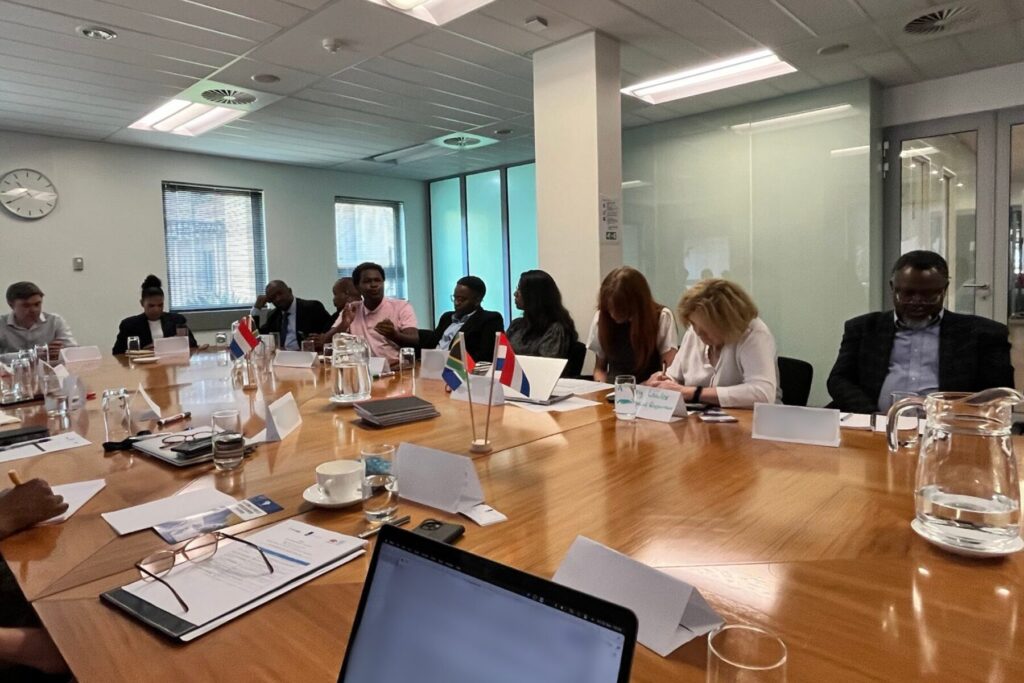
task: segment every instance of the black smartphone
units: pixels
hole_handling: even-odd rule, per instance
[[[430,539],[448,544],[452,543],[464,534],[465,528],[463,525],[443,522],[433,519],[426,519],[419,526],[412,530],[413,532]]]
[[[192,458],[207,454],[212,453],[212,437],[207,437],[181,443],[174,446],[169,450],[180,454],[183,458]]]

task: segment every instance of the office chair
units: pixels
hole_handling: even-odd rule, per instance
[[[574,341],[569,349],[567,363],[562,373],[562,377],[573,378],[577,378],[582,371],[586,356],[587,348],[583,342],[579,341]]]
[[[808,401],[813,377],[813,366],[807,362],[802,360],[781,356],[777,358],[779,374],[779,380],[782,391],[782,403],[786,405],[799,406],[806,406]]]

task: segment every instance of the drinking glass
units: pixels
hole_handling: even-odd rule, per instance
[[[220,331],[215,334],[215,343],[218,348],[223,348],[227,347],[228,343],[229,333],[225,331]]]
[[[35,394],[34,380],[30,361],[27,355],[17,357],[11,364],[13,380],[13,393],[19,401],[33,398]]]
[[[140,337],[136,336],[131,336],[127,338],[127,354],[135,354],[141,351],[141,342]]]
[[[40,345],[36,345],[34,349],[37,360],[43,362],[50,363],[50,357],[49,346],[45,344]]]
[[[400,349],[399,360],[399,378],[403,385],[408,377],[410,383],[409,390],[410,394],[415,393],[415,349],[410,347],[405,347]]]
[[[774,635],[758,627],[745,625],[727,625],[708,634],[707,672],[706,683],[784,683],[786,679],[787,650],[783,641]]]
[[[315,340],[311,339],[304,339],[301,343],[301,351],[306,352],[316,352],[316,344]]]
[[[330,365],[332,361],[333,353],[333,343],[325,343],[323,346],[323,361],[325,365]]]
[[[131,417],[129,395],[125,388],[105,389],[102,395],[102,407],[106,442],[120,442],[131,436]]]
[[[632,421],[636,419],[637,406],[635,398],[636,390],[636,378],[632,375],[618,375],[615,379],[615,391],[614,395],[615,401],[615,412],[618,419],[626,421]]]
[[[899,419],[896,426],[897,434],[897,441],[900,448],[910,448],[917,444],[919,436],[919,420],[924,417],[923,412],[920,408],[915,408],[904,412]],[[896,391],[890,393],[892,406],[900,401],[908,398],[920,396],[916,392]],[[913,421],[913,427],[901,428],[899,423],[904,420],[908,421]]]
[[[265,347],[268,352],[272,355],[274,351],[278,348],[279,335],[275,333],[266,334],[260,335],[261,345]]]
[[[361,448],[361,458],[364,464],[364,474],[362,487],[364,515],[369,522],[384,523],[394,518],[398,508],[398,480],[392,469],[395,447],[390,444],[371,444]]]
[[[57,417],[67,415],[68,409],[68,399],[63,382],[60,377],[52,374],[47,374],[40,378],[40,387],[44,397],[44,407],[46,412],[49,417]]]
[[[240,422],[240,414],[238,410],[231,409],[213,412],[212,418],[212,428],[213,462],[217,470],[232,470],[237,468],[243,463],[245,445]]]

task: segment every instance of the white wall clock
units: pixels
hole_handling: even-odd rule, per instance
[[[29,169],[17,169],[0,176],[0,206],[16,216],[26,219],[40,219],[51,213],[57,204],[58,196],[56,188],[47,177],[37,171]]]

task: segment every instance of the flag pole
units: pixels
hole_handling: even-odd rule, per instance
[[[490,370],[490,378],[488,404],[485,424],[484,445],[489,451],[491,448],[489,438],[489,430],[494,387],[494,377],[499,343],[501,332],[495,332],[495,341]]]
[[[471,374],[466,363],[466,351],[464,335],[460,330],[459,335],[459,341],[461,360],[463,365],[463,369],[466,374],[466,383],[471,422],[472,435],[471,450],[476,446],[477,441],[471,387]]]

